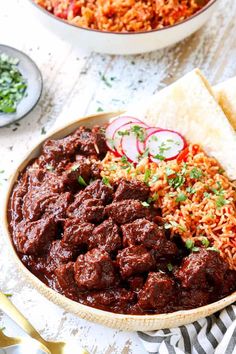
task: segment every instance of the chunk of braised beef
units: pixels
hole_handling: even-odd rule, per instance
[[[165,273],[161,272],[150,272],[143,288],[139,293],[138,298],[138,305],[142,308],[147,310],[158,309],[163,309],[172,302],[174,301],[175,293],[175,283],[173,279]]]
[[[67,297],[72,299],[73,300],[78,301],[79,299],[79,290],[74,278],[74,263],[72,262],[68,262],[70,263],[63,264],[57,267],[54,272],[56,277],[57,283],[59,286],[59,290]]]
[[[148,199],[149,195],[149,188],[145,183],[135,180],[130,181],[126,180],[123,180],[119,181],[118,187],[115,193],[115,196],[114,201],[117,201],[130,199],[134,199],[142,201],[146,201]]]
[[[141,246],[131,246],[120,251],[118,251],[117,260],[117,264],[118,264],[121,275],[123,278],[127,278],[133,275],[142,273],[147,272],[154,269],[155,267],[155,260],[153,256],[144,246],[140,245]]]
[[[144,219],[138,219],[130,223],[121,226],[123,237],[123,243],[124,247],[129,246],[142,244],[148,248],[155,248],[157,241],[161,239],[165,239],[165,232],[163,228],[159,227],[154,223],[148,220],[143,218]]]
[[[224,278],[228,269],[227,263],[223,259],[218,252],[212,251],[202,248],[197,252],[191,253],[188,257],[184,258],[182,262],[180,267],[174,272],[175,277],[177,278],[183,288],[194,288],[208,289],[212,286],[217,286],[218,288],[223,286]]]
[[[121,240],[121,236],[119,234],[119,229],[117,225],[113,222],[111,218],[109,218],[95,228],[89,238],[89,245],[88,243],[89,249],[90,249],[98,247],[108,252],[108,253],[116,250],[120,248],[122,244]]]
[[[50,243],[54,238],[56,234],[56,226],[54,221],[52,217],[46,217],[39,220],[31,222],[28,222],[24,220],[20,222],[17,226],[14,231],[13,236],[14,243],[18,251],[25,254],[38,254],[42,253],[49,248]]]
[[[76,162],[70,163],[67,165],[65,170],[63,174],[64,181],[66,186],[73,187],[80,187],[79,180],[78,182],[79,177],[82,177],[86,183],[88,183],[90,179],[91,175],[91,164],[89,160],[85,157],[81,155],[77,155],[77,157],[79,156],[80,157]]]
[[[87,128],[81,127],[76,130],[75,134],[78,139],[80,143],[80,153],[81,153],[87,156],[95,156],[104,157],[107,151],[107,148],[104,134],[101,132],[100,127],[94,127],[91,132],[91,130]]]
[[[74,135],[70,135],[64,138],[55,140],[51,139],[48,140],[43,144],[42,153],[44,157],[45,161],[49,162],[53,161],[57,161],[58,162],[62,160],[67,157],[69,157],[76,153],[80,146],[80,142],[78,138]]]
[[[143,287],[144,283],[144,278],[141,276],[133,276],[129,278],[128,277],[127,281],[129,285],[129,288],[133,291],[138,292]]]
[[[107,204],[108,203],[112,200],[113,196],[113,189],[109,186],[105,185],[101,180],[97,180],[93,182],[84,189],[84,192],[92,198],[99,199],[103,201],[103,202]]]
[[[27,193],[24,199],[23,208],[22,206],[23,213],[25,218],[29,220],[34,221],[38,219],[44,215],[44,214],[53,216],[56,221],[65,217],[66,215],[66,211],[72,199],[72,195],[68,192],[62,194],[52,193],[48,191],[47,193],[43,193],[40,190],[36,191],[32,190]]]
[[[74,265],[75,273],[75,279],[78,286],[80,290],[104,289],[111,286],[115,284],[116,278],[115,269],[112,261],[108,253],[99,249],[93,249],[84,255],[79,255]]]
[[[47,272],[51,272],[57,267],[61,264],[65,264],[71,261],[75,258],[75,253],[72,248],[67,247],[63,244],[61,240],[56,240],[51,243],[47,256]]]
[[[193,290],[189,289],[187,290],[182,290],[179,295],[179,303],[180,309],[191,309],[203,306],[208,304],[210,299],[210,294],[209,290],[195,289]]]
[[[113,288],[115,289],[111,289],[96,291],[91,292],[89,298],[89,305],[92,306],[102,309],[114,312],[121,312],[126,313],[131,303],[132,304],[135,300],[135,295],[134,293],[123,288]]]
[[[156,260],[160,261],[161,260],[171,261],[173,259],[177,260],[179,253],[178,249],[175,243],[169,240],[167,240],[163,238],[158,240],[153,248],[155,250],[154,253]]]
[[[79,218],[84,222],[98,223],[102,221],[104,217],[104,207],[102,201],[99,199],[97,199],[93,198],[95,199],[90,199],[84,200],[81,204],[77,205],[78,203],[76,202],[71,204],[67,210],[67,215],[72,218]]]
[[[147,208],[142,205],[140,201],[136,200],[123,200],[118,202],[114,202],[106,207],[105,210],[106,214],[113,219],[115,223],[120,224],[125,224],[131,222],[136,219],[141,218],[146,216],[148,212]]]
[[[94,225],[90,223],[84,222],[77,218],[72,218],[74,219],[66,219],[64,225],[64,232],[62,238],[62,243],[67,247],[77,250],[81,245],[88,244],[92,233],[94,229]]]
[[[11,224],[14,228],[16,225],[16,223],[18,223],[22,220],[23,216],[22,211],[23,198],[27,192],[27,186],[28,178],[27,174],[24,174],[17,183],[13,190],[12,195],[10,201],[9,213],[11,217]]]
[[[234,270],[228,270],[225,275],[223,284],[223,288],[222,288],[221,292],[223,296],[229,295],[231,293],[236,290],[236,271]]]
[[[96,180],[97,179],[101,178],[102,166],[101,162],[99,160],[97,161],[93,160],[91,166],[91,178]]]

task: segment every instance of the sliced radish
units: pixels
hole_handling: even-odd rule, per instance
[[[121,145],[122,139],[125,136],[129,137],[134,135],[135,139],[135,147],[137,150],[137,139],[138,141],[136,134],[132,133],[131,130],[133,128],[136,126],[142,128],[144,131],[145,136],[144,137],[146,140],[146,128],[147,128],[146,124],[145,124],[141,122],[135,122],[131,123],[125,124],[117,129],[114,134],[112,138],[113,145],[115,152],[118,156],[122,156],[124,153]],[[127,133],[127,135],[125,135],[123,134]],[[132,141],[134,141],[133,139],[132,137]]]
[[[131,135],[127,136],[123,136],[121,142],[121,146],[123,155],[125,155],[130,162],[138,163],[139,161],[140,156],[141,156],[137,148],[137,138],[135,134],[131,133]]]
[[[106,129],[105,134],[106,139],[106,143],[108,147],[111,151],[115,152],[112,139],[115,132],[118,129],[123,125],[128,123],[137,122],[141,123],[142,122],[138,119],[134,117],[124,116],[119,116],[119,117],[110,122]]]
[[[141,141],[137,139],[137,147],[139,154],[143,155],[142,154],[145,152],[145,142],[141,142]],[[160,128],[154,127],[148,127],[146,130],[146,135],[147,137],[152,133],[158,130]]]
[[[169,130],[161,130],[157,129],[157,130],[151,133],[147,138],[145,142],[145,149],[148,149],[150,155],[150,159],[154,162],[159,162],[162,160],[171,160],[176,158],[179,154],[186,146],[186,142],[184,138],[177,132]]]

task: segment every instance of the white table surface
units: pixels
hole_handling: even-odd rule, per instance
[[[236,74],[236,0],[219,0],[219,8],[207,25],[197,33],[180,44],[168,49],[144,55],[127,57],[101,55],[83,51],[69,43],[63,41],[25,13],[25,0],[0,0],[0,43],[13,46],[27,53],[35,60],[42,72],[44,81],[44,89],[42,97],[37,107],[24,119],[16,124],[0,129],[0,179],[2,192],[11,172],[32,145],[42,138],[44,131],[49,132],[55,123],[60,124],[88,113],[95,113],[98,109],[109,110],[122,109],[144,97],[150,95],[169,84],[195,67],[200,67],[212,83],[217,83]],[[17,306],[31,321],[34,326],[48,339],[75,338],[93,354],[126,354],[130,353],[141,354],[146,353],[136,334],[113,330],[87,322],[64,311],[44,298],[28,285],[12,263],[7,248],[4,244],[3,237],[0,237],[0,290],[13,294],[12,299]],[[16,334],[17,329],[9,319],[0,312],[0,327],[5,326],[9,334]],[[102,74],[111,82],[111,88],[101,79]],[[0,196],[0,206],[2,200]]]

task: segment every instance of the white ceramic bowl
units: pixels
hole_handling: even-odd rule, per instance
[[[71,42],[76,46],[97,52],[102,53],[122,55],[127,55],[148,52],[163,48],[169,46],[182,40],[197,31],[212,15],[217,4],[217,0],[210,0],[210,2],[198,12],[189,18],[182,22],[162,29],[145,32],[135,33],[116,33],[87,29],[70,24],[63,20],[58,18],[34,3],[34,0],[27,0],[31,10],[28,15],[33,15],[47,27],[62,38]]]
[[[9,230],[7,218],[8,202],[13,187],[19,175],[33,158],[39,156],[43,141],[35,146],[28,154],[13,174],[6,192],[5,201],[3,209],[3,219],[4,235],[9,246],[16,265],[20,273],[24,274],[28,282],[37,289],[41,293],[51,301],[62,307],[66,310],[87,320],[100,323],[107,326],[123,330],[133,331],[140,330],[151,330],[177,327],[200,319],[216,312],[236,301],[236,291],[231,295],[209,305],[190,310],[179,311],[167,314],[153,315],[133,315],[117,314],[93,308],[71,300],[49,288],[28,270],[22,263],[18,257],[16,252],[12,244],[12,240]],[[117,115],[113,113],[103,113],[79,119],[47,136],[44,140],[49,138],[56,139],[64,137],[69,134],[82,125],[89,127],[99,124],[101,125],[107,123],[109,119]]]

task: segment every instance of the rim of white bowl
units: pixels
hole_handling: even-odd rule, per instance
[[[144,31],[132,32],[116,32],[104,30],[100,30],[78,26],[58,17],[51,13],[47,10],[40,6],[40,5],[36,4],[34,0],[29,0],[30,3],[34,6],[40,11],[45,14],[49,17],[61,23],[63,23],[69,26],[83,30],[91,32],[99,33],[104,34],[123,35],[138,35],[151,33],[164,31],[165,30],[179,26],[199,16],[206,11],[218,1],[219,0],[210,0],[203,8],[184,20],[173,25],[165,26],[165,27],[153,30]]]

